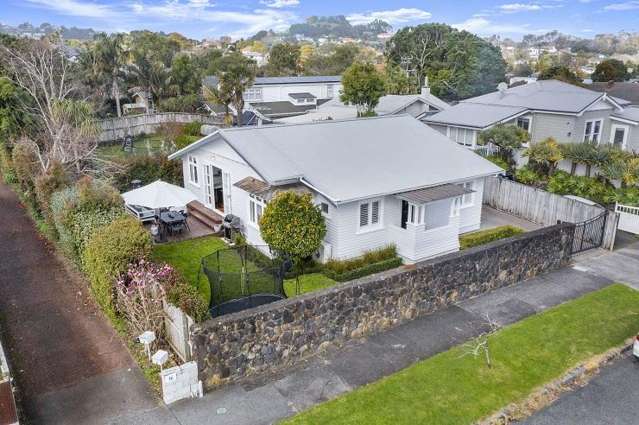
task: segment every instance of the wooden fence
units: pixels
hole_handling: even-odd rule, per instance
[[[99,142],[107,142],[121,139],[128,135],[135,136],[145,133],[154,133],[163,123],[183,123],[198,122],[209,125],[220,125],[221,121],[217,118],[208,115],[189,113],[171,112],[161,113],[133,115],[107,119],[97,122],[101,128],[101,133],[99,137]]]
[[[607,215],[602,247],[609,249],[613,248],[620,214],[598,205],[589,205],[582,202],[499,177],[488,177],[485,182],[483,202],[494,208],[545,226],[556,224],[559,221],[578,223],[597,217],[605,211]]]
[[[194,320],[180,309],[172,305],[165,302],[164,305],[166,340],[177,355],[185,362],[191,361],[191,345],[189,328],[194,324]]]

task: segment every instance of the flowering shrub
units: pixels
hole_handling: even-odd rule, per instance
[[[171,279],[175,272],[169,265],[158,265],[141,259],[138,263],[130,265],[126,273],[119,278],[116,284],[116,303],[118,312],[123,316],[128,323],[131,331],[140,334],[145,331],[154,331],[157,336],[161,336],[163,332],[163,301],[166,296],[166,281]]]

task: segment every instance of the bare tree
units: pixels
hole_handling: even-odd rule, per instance
[[[483,354],[485,358],[487,366],[490,368],[492,367],[492,362],[490,354],[489,337],[497,331],[501,327],[498,323],[491,319],[487,313],[485,316],[485,323],[487,327],[487,330],[483,332],[477,337],[469,341],[462,345],[463,354],[459,357],[464,357],[471,354],[473,357],[477,357]]]

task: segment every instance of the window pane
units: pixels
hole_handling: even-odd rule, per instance
[[[410,207],[410,222],[414,224],[415,222],[415,207],[416,206],[412,205]]]
[[[379,201],[374,201],[372,204],[372,214],[371,223],[373,224],[377,224],[379,221]]]
[[[595,134],[599,134],[600,133],[601,121],[595,121],[594,126],[594,132]]]
[[[250,205],[250,220],[253,224],[254,223],[256,222],[255,217],[255,205],[254,201],[251,200],[249,201]]]
[[[257,204],[256,207],[256,217],[258,223],[262,215],[262,206],[259,204]]]
[[[360,226],[365,226],[368,224],[369,204],[361,204],[360,207]]]
[[[614,142],[613,140],[614,145],[621,147],[623,144],[623,142],[625,134],[625,129],[619,128],[618,127],[615,131],[614,136]]]

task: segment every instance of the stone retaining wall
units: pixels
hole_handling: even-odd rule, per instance
[[[539,274],[565,265],[569,262],[574,224],[564,223],[423,262],[345,283],[323,290],[207,321],[191,328],[193,357],[198,363],[200,378],[208,389],[237,380],[246,376],[269,371],[295,363],[320,349],[382,330],[462,300],[534,277]]]

